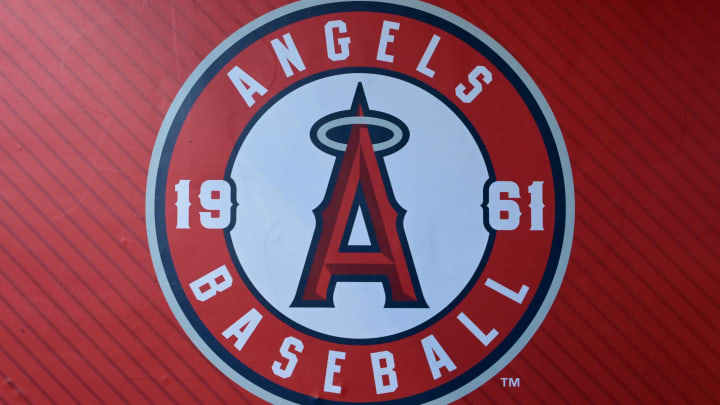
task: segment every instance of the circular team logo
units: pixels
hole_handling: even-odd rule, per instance
[[[160,284],[177,319],[194,343],[215,366],[245,389],[270,402],[385,403],[450,402],[481,386],[514,358],[538,328],[557,293],[568,259],[573,226],[574,202],[569,161],[557,123],[540,92],[517,62],[486,34],[455,15],[427,4],[386,1],[305,2],[285,6],[253,21],[220,44],[189,77],[170,108],[158,136],[149,171],[147,209],[149,244]]]

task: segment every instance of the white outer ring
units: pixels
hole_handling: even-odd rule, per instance
[[[394,4],[430,13],[453,24],[474,36],[493,50],[520,78],[538,104],[551,130],[558,152],[564,179],[566,208],[566,227],[555,277],[539,310],[522,335],[502,357],[484,372],[458,389],[427,403],[432,404],[445,404],[459,399],[478,388],[503,369],[524,347],[540,326],[555,299],[566,270],[570,255],[575,216],[574,189],[569,157],[559,126],[546,100],[534,82],[514,57],[492,38],[466,20],[439,7],[419,1],[410,2],[402,0],[364,0],[373,2]],[[155,214],[154,210],[156,177],[163,148],[173,121],[183,101],[193,86],[209,66],[214,61],[236,42],[254,30],[278,18],[296,11],[321,4],[340,3],[344,0],[302,0],[274,10],[257,18],[229,36],[208,55],[189,76],[174,99],[161,125],[149,164],[146,198],[146,220],[150,253],[160,286],[171,309],[182,328],[198,349],[222,372],[246,390],[266,401],[277,404],[291,404],[293,403],[259,387],[231,368],[214,353],[190,324],[176,300],[165,274],[155,232]]]

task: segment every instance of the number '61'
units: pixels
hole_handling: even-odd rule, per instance
[[[500,231],[515,230],[519,225],[521,213],[519,204],[514,199],[520,198],[519,186],[515,182],[509,181],[497,181],[490,184],[487,194],[487,201],[484,205],[487,212],[488,225],[494,229]],[[530,211],[531,222],[530,231],[543,231],[543,210],[544,206],[543,199],[543,181],[534,181],[528,188],[531,200],[529,205]],[[508,199],[501,199],[501,194],[506,194]]]

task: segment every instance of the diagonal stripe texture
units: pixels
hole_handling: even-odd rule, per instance
[[[159,125],[176,92],[198,62],[228,35],[256,17],[286,3],[280,0],[143,1],[31,0],[0,0],[0,283],[0,403],[259,403],[257,399],[228,380],[197,351],[178,326],[158,288],[145,237],[144,202],[147,167]],[[496,377],[458,403],[714,403],[720,396],[720,297],[720,135],[720,59],[718,55],[720,4],[709,0],[689,2],[508,1],[434,0],[436,4],[470,21],[496,39],[524,66],[544,93],[560,124],[573,166],[577,206],[575,238],[565,281],[544,324],[524,350]],[[521,378],[520,387],[504,388],[500,377]]]

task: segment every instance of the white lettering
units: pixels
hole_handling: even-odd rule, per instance
[[[527,188],[531,196],[531,202],[529,206],[531,210],[531,224],[530,231],[540,231],[544,230],[543,223],[543,209],[545,206],[543,202],[543,181],[535,181]]]
[[[498,336],[498,332],[496,329],[492,329],[488,334],[484,334],[464,313],[460,313],[457,318],[484,346],[488,346],[494,338]]]
[[[472,87],[466,94],[466,86],[461,83],[456,88],[456,96],[465,103],[471,103],[482,91],[482,83],[478,79],[482,74],[482,81],[486,84],[490,84],[492,80],[492,73],[484,66],[476,66],[467,77]]]
[[[446,368],[450,372],[456,369],[455,365],[433,335],[429,335],[421,341],[433,378],[436,380],[442,376],[441,369]]]
[[[248,106],[251,107],[255,102],[253,98],[254,94],[264,95],[268,90],[261,85],[253,78],[239,67],[234,66],[227,75],[230,79]]]
[[[302,342],[298,339],[290,336],[285,338],[281,346],[280,351],[282,357],[287,360],[287,364],[283,369],[283,364],[277,361],[273,362],[272,369],[274,374],[284,379],[289,378],[293,373],[298,361],[298,358],[296,354],[290,351],[293,346],[298,353],[302,353],[304,346]]]
[[[175,186],[175,190],[177,194],[176,209],[177,207],[177,229],[189,229],[189,208],[192,204],[189,200],[189,190],[190,180],[180,180]]]
[[[207,180],[201,184],[201,191],[199,195],[201,206],[205,209],[217,212],[199,212],[201,225],[207,229],[223,229],[230,225],[232,217],[232,189],[229,183],[223,180]],[[212,197],[217,192],[217,198]]]
[[[523,284],[518,292],[515,292],[504,286],[489,278],[488,278],[485,283],[486,286],[506,297],[521,305],[529,290],[529,287]]]
[[[383,394],[396,391],[398,387],[398,382],[396,373],[394,369],[395,367],[394,357],[392,353],[388,351],[384,351],[380,352],[371,353],[371,360],[373,371],[375,385],[377,394]],[[385,376],[387,376],[387,385],[384,381]],[[385,367],[380,363],[383,361],[385,362]]]
[[[197,300],[202,302],[206,301],[214,296],[218,293],[224,291],[232,285],[233,280],[226,266],[222,265],[214,270],[199,278],[189,284]],[[217,280],[219,279],[223,279],[219,282]]]
[[[262,315],[255,309],[253,308],[244,315],[221,334],[227,339],[234,337],[237,339],[233,346],[240,352],[262,319]]]
[[[519,205],[511,199],[521,198],[518,186],[515,182],[509,181],[497,181],[492,183],[488,189],[488,202],[487,204],[489,224],[493,229],[505,231],[516,229],[519,225],[520,218],[522,214]],[[503,193],[507,193],[508,199],[500,199]],[[506,213],[504,219],[502,213]]]
[[[325,378],[324,385],[324,391],[337,394],[341,393],[341,387],[333,384],[334,375],[341,371],[341,366],[336,362],[339,360],[344,360],[347,354],[343,352],[334,351],[330,350],[328,353],[328,358]]]
[[[441,38],[437,35],[433,35],[433,36],[424,53],[418,65],[416,70],[421,73],[431,78],[433,78],[435,74],[435,71],[429,68],[428,64],[434,53],[439,42]]]
[[[347,59],[349,56],[349,45],[351,41],[350,37],[340,37],[335,42],[333,30],[337,30],[339,33],[343,34],[347,32],[346,22],[339,20],[333,20],[325,24],[325,35],[328,58],[333,61],[338,61]],[[336,42],[340,49],[340,53],[336,51]]]
[[[388,21],[383,22],[377,56],[377,60],[392,63],[395,57],[387,54],[387,44],[394,42],[395,37],[389,32],[392,30],[399,30],[400,24],[396,22]]]
[[[291,68],[291,64],[299,71],[305,70],[305,65],[298,51],[290,34],[286,33],[282,37],[285,42],[285,45],[278,39],[271,40],[271,44],[276,55],[287,78],[294,75],[293,69]]]

